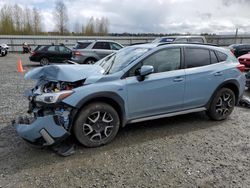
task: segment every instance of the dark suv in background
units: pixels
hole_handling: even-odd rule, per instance
[[[238,58],[238,57],[248,53],[249,51],[250,53],[250,44],[233,44],[229,46],[229,48],[234,55]]]
[[[72,56],[72,51],[68,48],[62,44],[61,45],[57,45],[51,44],[53,45],[38,45],[33,52],[32,51],[30,58],[29,56],[30,61],[35,62],[40,62],[40,65],[45,66],[43,65],[47,65],[51,63],[62,63],[66,61],[66,60],[70,60]]]
[[[74,47],[73,48],[73,52],[72,61],[82,64],[92,64],[97,61],[105,57],[110,54],[119,50],[124,46],[116,42],[112,41],[96,40],[98,41],[78,41]]]

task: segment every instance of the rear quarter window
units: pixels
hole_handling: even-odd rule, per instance
[[[83,42],[79,42],[75,45],[75,49],[84,49],[88,47],[91,43],[90,42],[86,42],[82,43]]]
[[[219,60],[219,62],[222,62],[227,60],[228,56],[224,53],[217,51],[216,52],[217,56]]]
[[[215,52],[210,50],[210,52],[211,64],[214,64],[219,62],[215,53]]]

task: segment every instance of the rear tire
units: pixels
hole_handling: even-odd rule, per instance
[[[213,99],[207,112],[207,115],[213,120],[219,121],[224,120],[233,112],[235,105],[236,101],[234,92],[230,89],[226,88],[223,88],[218,91]]]
[[[50,62],[49,61],[47,58],[42,58],[40,61],[40,65],[43,66],[49,65]]]
[[[83,145],[87,147],[96,147],[107,144],[113,140],[117,134],[118,130],[119,130],[120,122],[118,114],[115,109],[111,106],[105,103],[97,102],[99,103],[92,103],[83,108],[80,112],[75,122],[73,129],[73,131],[78,141]]]

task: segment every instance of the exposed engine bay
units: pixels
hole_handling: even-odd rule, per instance
[[[84,85],[84,80],[80,80],[80,81],[73,82],[55,81],[40,81],[32,90],[28,91],[26,96],[29,100],[29,108],[28,113],[35,116],[34,117],[34,118],[46,116],[51,115],[56,116],[56,122],[67,130],[69,130],[69,124],[70,116],[72,109],[72,107],[70,107],[61,102],[62,100],[68,96],[73,93],[73,89]]]
[[[82,80],[74,82],[73,83],[71,82],[57,81],[59,82],[51,82],[45,83],[42,87],[42,89],[41,87],[43,93],[50,93],[62,91],[67,90],[71,90],[78,87],[83,86],[84,81]]]

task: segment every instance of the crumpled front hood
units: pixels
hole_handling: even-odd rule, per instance
[[[90,76],[98,76],[103,75],[104,70],[103,69],[103,68],[97,65],[48,65],[50,66],[41,67],[34,69],[30,71],[25,75],[25,79],[42,80],[61,81],[70,82],[74,82],[88,78]]]

